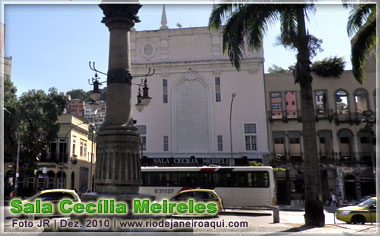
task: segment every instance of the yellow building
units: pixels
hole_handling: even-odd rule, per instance
[[[96,150],[95,137],[92,143],[92,132],[90,127],[83,118],[70,114],[65,114],[59,117],[60,130],[58,134],[58,139],[51,142],[46,153],[37,164],[38,168],[35,175],[24,178],[20,175],[19,180],[19,192],[23,195],[30,195],[40,190],[59,188],[74,189],[79,193],[90,191],[90,176],[95,174]],[[14,169],[12,163],[5,163],[5,173],[9,173],[11,176]],[[93,157],[91,166],[91,156]]]

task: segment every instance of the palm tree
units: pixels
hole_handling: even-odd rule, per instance
[[[242,59],[244,46],[244,38],[247,37],[247,42],[249,47],[258,50],[262,45],[263,35],[270,24],[280,20],[281,30],[279,41],[286,47],[297,51],[297,60],[294,73],[295,82],[300,84],[301,90],[301,101],[302,117],[305,157],[305,225],[315,227],[320,227],[324,226],[324,217],[322,199],[322,193],[316,137],[314,114],[312,91],[312,78],[310,74],[310,60],[319,46],[320,41],[311,35],[309,35],[305,25],[305,18],[310,11],[314,9],[313,5],[296,4],[292,5],[272,4],[263,5],[261,4],[230,4],[226,5],[219,5],[213,9],[209,21],[209,27],[212,29],[218,29],[222,27],[222,21],[227,20],[223,30],[223,50],[227,52],[233,65],[238,69],[240,68],[240,60]]]
[[[358,4],[352,6],[353,9],[351,10],[347,26],[347,31],[349,36],[354,36],[352,40],[351,51],[351,55],[352,69],[354,76],[359,83],[364,84],[364,70],[367,54],[376,47],[376,4]]]

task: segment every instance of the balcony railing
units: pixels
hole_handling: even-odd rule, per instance
[[[341,113],[335,112],[334,114],[335,122],[338,126],[340,122],[341,123],[347,123],[359,125],[362,121],[363,117],[364,118],[362,113],[360,112],[347,112]],[[376,114],[374,114],[374,117],[376,117]]]
[[[354,121],[356,124],[357,125],[358,125],[364,121],[362,121],[364,117],[362,112],[354,112],[353,115]],[[376,118],[376,114],[377,113],[373,112],[373,116],[375,119],[373,122],[376,123]]]
[[[316,121],[326,119],[330,121],[330,123],[333,119],[333,110],[331,109],[322,110],[320,109],[316,109],[315,111],[315,115]]]
[[[341,152],[335,152],[332,151],[328,152],[320,152],[319,155],[320,159],[320,163],[325,164],[343,165],[352,166],[357,165],[366,166],[376,166],[376,159],[371,156],[372,154],[375,157],[375,153],[367,152],[358,152],[360,153],[354,152],[349,153]],[[289,152],[287,153],[271,153],[271,164],[277,165],[283,165],[289,163],[302,163],[304,159],[303,158],[303,153],[293,153]],[[375,163],[372,165],[372,159]]]
[[[272,110],[268,112],[268,118],[270,122],[272,122],[276,120],[281,120],[285,123],[289,121],[290,120],[295,120],[299,122],[302,122],[302,114],[301,110]],[[323,120],[327,120],[332,121],[334,116],[333,110],[331,109],[324,110],[316,109],[314,113],[315,113],[315,119],[316,121]]]
[[[300,122],[301,120],[301,111],[299,110],[270,110],[268,113],[268,118],[270,122],[273,122],[275,120],[281,120],[285,123],[289,121],[287,120],[296,120]]]
[[[57,153],[53,154],[49,153],[47,154],[42,156],[41,160],[39,161],[44,162],[53,162],[60,163],[62,162],[67,163],[68,159],[68,154],[66,153]]]

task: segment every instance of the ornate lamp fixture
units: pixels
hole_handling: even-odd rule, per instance
[[[141,112],[144,108],[144,107],[149,105],[152,98],[150,97],[149,96],[149,88],[147,82],[147,77],[150,76],[154,75],[155,71],[155,69],[151,70],[151,68],[149,68],[149,70],[147,74],[139,75],[135,75],[131,76],[134,78],[139,77],[145,77],[145,80],[141,80],[141,83],[137,84],[138,83],[132,83],[133,85],[137,85],[139,88],[137,98],[137,104],[135,104],[137,112]],[[90,78],[88,81],[89,85],[93,85],[93,90],[91,91],[90,98],[93,100],[90,104],[91,109],[96,112],[99,105],[97,102],[100,98],[101,94],[99,87],[101,85],[107,81],[105,81],[99,82],[100,78],[97,73],[100,73],[104,75],[108,75],[105,73],[100,71],[95,68],[95,62],[91,63],[90,61],[89,64],[90,69],[96,72],[94,77],[91,80],[91,84],[90,82]],[[142,96],[141,93],[141,86],[142,88]]]

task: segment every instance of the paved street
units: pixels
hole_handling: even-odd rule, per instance
[[[267,234],[272,233],[277,233],[292,232],[308,234],[322,233],[339,234],[366,233],[365,234],[376,234],[376,224],[354,225],[349,224],[339,221],[334,222],[334,214],[325,211],[326,226],[322,228],[308,228],[302,227],[304,220],[303,216],[304,211],[296,210],[280,210],[280,223],[273,224],[273,220],[272,211],[266,210],[227,210],[216,218],[198,218],[196,219],[180,218],[175,217],[166,219],[166,222],[177,223],[182,222],[187,222],[192,223],[197,222],[196,226],[187,229],[186,231],[191,231],[196,233],[209,232],[251,232]],[[12,220],[8,218],[5,221],[5,232],[42,232],[44,228],[32,227],[12,227]],[[162,230],[162,227],[157,226],[153,227],[143,229],[142,231]],[[78,231],[97,231],[97,228],[87,229],[81,228],[77,228]],[[58,222],[62,219],[65,223],[69,218],[54,218]],[[40,221],[36,220],[32,224],[37,225]],[[230,222],[236,225],[236,227],[230,226]],[[208,221],[209,227],[205,227],[207,224]]]

